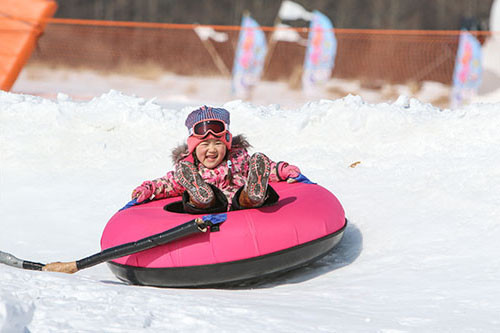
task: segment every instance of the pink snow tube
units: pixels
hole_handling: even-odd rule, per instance
[[[331,251],[341,239],[346,225],[344,210],[335,196],[320,185],[312,184],[279,182],[271,184],[280,196],[279,202],[274,206],[229,212],[227,221],[222,224],[219,232],[200,233],[154,248],[113,260],[108,263],[112,271],[119,279],[135,284],[168,287],[192,287],[226,285],[254,279],[296,268],[319,258]],[[154,201],[117,212],[110,220],[103,231],[101,246],[103,250],[159,233],[191,220],[197,216],[166,211],[164,207],[169,203],[181,200],[178,197]]]

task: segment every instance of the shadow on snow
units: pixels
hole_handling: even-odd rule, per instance
[[[301,267],[283,273],[279,273],[227,288],[221,289],[245,289],[270,288],[282,285],[299,283],[307,281],[341,268],[351,264],[358,258],[361,253],[363,246],[363,238],[359,229],[350,221],[349,221],[342,239],[339,244],[323,257],[318,260]]]

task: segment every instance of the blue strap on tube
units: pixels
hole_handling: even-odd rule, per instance
[[[300,173],[298,177],[291,177],[291,178],[296,180],[296,181],[308,184],[316,184],[316,183],[309,180],[305,175],[301,174]]]

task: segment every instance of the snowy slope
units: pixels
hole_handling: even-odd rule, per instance
[[[192,331],[213,332],[491,332],[500,330],[500,241],[500,151],[500,104],[475,104],[459,110],[442,110],[402,96],[394,103],[368,104],[355,95],[340,99],[312,101],[297,108],[281,108],[277,105],[253,105],[233,100],[222,105],[231,111],[233,133],[246,133],[254,148],[277,160],[285,160],[298,165],[308,177],[331,190],[342,202],[350,222],[340,246],[335,251],[313,265],[249,287],[236,289],[164,289],[124,285],[103,264],[71,275],[25,271],[0,265],[0,332],[83,332]],[[183,122],[191,108],[134,97],[112,91],[86,102],[74,101],[62,93],[54,101],[33,96],[0,92],[0,249],[23,258],[42,262],[75,260],[99,251],[100,235],[108,219],[128,200],[131,190],[142,181],[162,175],[172,167],[169,150],[187,138]],[[357,161],[362,162],[353,169],[348,166]]]

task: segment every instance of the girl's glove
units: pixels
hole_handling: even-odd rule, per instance
[[[293,165],[291,165],[285,162],[279,162],[277,165],[277,174],[279,179],[283,181],[284,181],[290,178],[295,178],[299,176],[301,172],[299,168]]]
[[[151,197],[156,189],[156,187],[154,183],[150,181],[145,181],[132,192],[132,199],[137,199],[137,203],[143,202],[144,200],[152,198]]]

